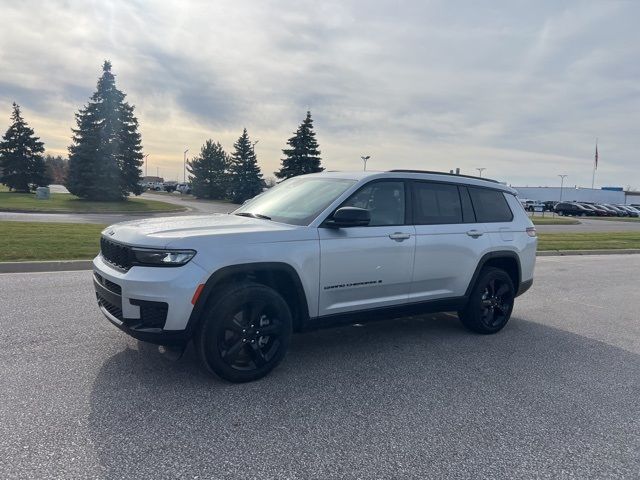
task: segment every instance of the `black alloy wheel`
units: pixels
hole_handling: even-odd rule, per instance
[[[273,359],[281,345],[281,339],[283,335],[283,324],[279,318],[277,310],[271,305],[263,301],[250,301],[232,316],[221,320],[223,324],[218,336],[217,345],[221,358],[229,367],[239,370],[254,370],[262,367]]]
[[[266,375],[282,361],[289,346],[292,330],[292,316],[286,301],[273,289],[265,285],[249,282],[240,282],[221,291],[209,302],[204,317],[195,334],[194,341],[197,352],[203,365],[211,372],[228,381],[237,383],[256,380]]]
[[[481,316],[482,322],[487,328],[492,329],[496,326],[506,323],[513,307],[513,297],[512,286],[500,278],[492,278],[487,284],[481,298],[481,306],[482,312]]]
[[[464,326],[477,333],[489,334],[498,332],[506,325],[510,318],[513,308],[515,296],[515,291],[512,279],[504,270],[493,267],[484,267],[481,272],[464,309],[458,312],[459,317]]]

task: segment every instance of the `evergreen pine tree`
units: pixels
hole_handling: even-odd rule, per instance
[[[234,145],[235,150],[232,155],[230,169],[231,178],[230,185],[231,200],[237,203],[241,203],[257,195],[262,192],[263,186],[262,174],[258,165],[253,145],[250,141],[246,128],[245,127],[242,134]]]
[[[137,119],[133,114],[133,107],[124,101],[125,94],[117,89],[109,60],[103,63],[103,73],[98,82],[96,91],[91,97],[89,103],[76,114],[77,128],[73,130],[73,143],[69,148],[69,170],[67,186],[70,192],[80,197],[92,200],[121,200],[130,193],[139,194],[142,190],[138,184],[141,180],[141,167],[143,158]]]
[[[187,169],[191,176],[192,191],[195,196],[199,198],[220,199],[225,199],[227,195],[229,187],[229,172],[230,160],[227,154],[225,153],[221,144],[209,139],[201,148],[200,154],[187,163]]]
[[[0,182],[8,186],[11,190],[27,192],[39,186],[46,186],[51,182],[47,173],[43,157],[44,145],[34,134],[34,130],[22,119],[19,105],[13,103],[12,123],[0,141]]]
[[[120,147],[117,153],[118,164],[120,171],[120,185],[122,197],[126,197],[130,192],[135,195],[139,195],[144,191],[141,185],[142,177],[143,155],[141,141],[141,136],[138,130],[138,121],[133,112],[134,107],[125,102],[121,105],[120,116],[121,127],[120,134]]]
[[[284,179],[299,175],[320,172],[325,169],[321,166],[320,152],[313,128],[313,122],[310,111],[307,111],[306,119],[299,126],[294,136],[290,138],[286,143],[291,147],[283,150],[285,157],[281,160],[282,166],[278,172],[275,172],[276,177]]]

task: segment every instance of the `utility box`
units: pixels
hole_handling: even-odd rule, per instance
[[[49,187],[37,187],[36,192],[36,199],[41,200],[46,200],[50,199],[50,191]]]

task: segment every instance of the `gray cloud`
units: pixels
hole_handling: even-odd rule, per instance
[[[450,168],[460,166],[471,173],[476,166],[488,167],[487,173],[514,183],[543,184],[555,182],[557,173],[569,173],[572,183],[589,184],[595,137],[600,137],[601,165],[597,183],[640,186],[640,172],[635,158],[640,146],[640,32],[636,27],[640,6],[632,2],[505,2],[459,4],[445,1],[347,2],[276,1],[247,3],[228,0],[155,2],[115,0],[101,2],[65,1],[37,2],[30,0],[3,4],[4,27],[0,32],[0,107],[7,108],[14,99],[32,111],[39,135],[54,148],[62,149],[64,136],[53,127],[67,121],[92,93],[102,60],[110,57],[119,83],[141,118],[145,145],[166,169],[178,169],[180,145],[196,146],[212,135],[229,147],[244,125],[260,142],[258,152],[267,172],[277,167],[280,150],[308,107],[312,109],[326,165],[333,169],[359,168],[358,154],[366,149],[373,168],[408,167]]]

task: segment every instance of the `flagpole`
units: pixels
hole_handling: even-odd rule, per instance
[[[592,187],[590,188],[594,189],[595,179],[595,174],[597,166],[598,156],[597,146],[598,142],[598,138],[596,138],[596,150],[595,154],[593,170],[592,175]]]

